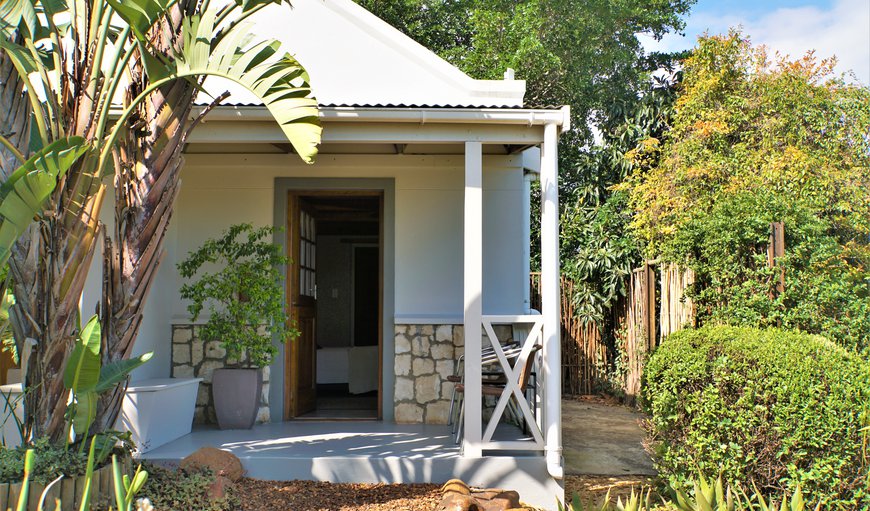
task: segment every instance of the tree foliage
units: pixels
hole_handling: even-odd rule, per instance
[[[229,358],[241,361],[243,357],[255,367],[266,367],[278,351],[272,342],[273,336],[283,342],[298,335],[298,331],[286,325],[281,273],[279,267],[289,263],[280,247],[270,242],[274,229],[270,227],[255,228],[250,224],[238,224],[232,226],[218,238],[208,240],[178,265],[179,274],[189,281],[180,288],[181,298],[191,301],[188,310],[194,322],[207,305],[208,317],[201,334],[204,339],[221,342],[226,349]]]
[[[617,0],[357,0],[359,3],[473,77],[481,79],[500,79],[507,68],[515,69],[517,78],[527,80],[526,106],[570,105],[573,129],[561,135],[559,144],[562,260],[563,271],[576,282],[575,309],[583,318],[601,321],[614,301],[624,294],[623,278],[641,258],[634,239],[626,234],[625,194],[613,194],[610,188],[621,181],[634,164],[624,157],[640,140],[661,136],[672,100],[675,74],[663,82],[650,82],[650,72],[663,67],[670,69],[681,55],[644,53],[638,34],[643,33],[657,38],[683,27],[681,16],[687,14],[695,0],[637,2]],[[591,127],[594,123],[604,139],[596,145]],[[537,210],[532,215],[533,239],[537,238]],[[537,246],[532,246],[533,266],[537,266]]]
[[[515,69],[517,78],[527,80],[526,105],[571,105],[574,128],[573,142],[589,143],[592,135],[588,122],[602,120],[609,105],[616,101],[633,99],[648,81],[648,70],[658,68],[658,56],[646,56],[637,34],[642,33],[657,37],[683,27],[681,16],[687,14],[694,0],[659,0],[644,2],[612,0],[357,0],[360,4],[476,79],[501,79],[507,68]]]
[[[693,268],[698,278],[693,293],[700,319],[761,326],[779,325],[828,335],[849,346],[867,346],[870,341],[870,149],[870,89],[850,85],[832,74],[833,60],[819,60],[811,53],[796,61],[769,55],[763,47],[754,47],[736,31],[724,36],[703,37],[685,65],[685,79],[677,101],[672,126],[661,145],[654,143],[634,158],[657,157],[659,162],[647,171],[634,172],[626,185],[634,212],[633,229],[648,247],[647,252]],[[786,256],[776,262],[776,268],[769,268],[766,255],[771,221],[785,222]],[[778,295],[773,286],[784,268],[786,277],[785,292]]]

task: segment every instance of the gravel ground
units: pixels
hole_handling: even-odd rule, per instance
[[[435,509],[441,498],[440,485],[430,484],[341,484],[322,482],[300,481],[270,481],[245,478],[237,483],[243,511],[430,511]]]

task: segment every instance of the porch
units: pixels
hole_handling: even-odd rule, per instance
[[[272,480],[311,480],[335,482],[390,483],[442,483],[453,478],[460,478],[474,486],[511,488],[519,491],[524,502],[543,507],[552,507],[557,496],[561,497],[561,487],[547,475],[546,460],[537,453],[512,451],[486,452],[487,456],[475,458],[461,455],[459,446],[454,443],[449,426],[416,424],[404,425],[375,421],[345,421],[335,422],[291,421],[260,424],[249,430],[220,430],[213,427],[199,427],[190,434],[142,455],[141,459],[160,464],[174,464],[201,447],[212,446],[231,452],[240,458],[248,477]],[[509,441],[527,440],[517,428],[503,423],[496,430],[494,439]]]

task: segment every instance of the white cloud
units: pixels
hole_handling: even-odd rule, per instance
[[[684,49],[694,46],[696,37],[706,31],[712,34],[727,32],[730,27],[742,26],[744,33],[750,37],[754,44],[764,44],[772,49],[795,58],[802,56],[809,50],[816,50],[816,55],[822,59],[836,54],[838,61],[837,71],[844,72],[852,70],[863,85],[870,85],[870,2],[866,0],[837,0],[827,9],[811,6],[792,8],[779,8],[754,19],[738,15],[728,16],[716,16],[702,12],[693,13],[687,18],[686,37],[669,34],[660,42],[648,37],[643,38],[644,46],[651,51],[672,51]]]

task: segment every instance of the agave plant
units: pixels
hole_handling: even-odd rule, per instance
[[[0,106],[10,105],[4,124],[15,130],[0,134],[0,177],[3,181],[0,223],[0,257],[6,242],[14,295],[10,319],[17,344],[28,338],[37,340],[26,371],[26,385],[34,389],[26,398],[27,436],[62,438],[67,391],[59,377],[73,347],[77,332],[78,303],[100,234],[99,216],[110,175],[116,189],[115,229],[105,237],[102,318],[106,347],[101,353],[106,364],[129,358],[146,299],[162,254],[162,244],[177,191],[182,146],[199,117],[191,118],[192,105],[206,75],[230,79],[254,93],[274,116],[298,154],[309,163],[313,159],[320,134],[316,107],[304,68],[274,41],[254,41],[247,19],[276,0],[234,0],[215,7],[207,0],[5,0],[0,7],[0,73],[8,74],[0,83]],[[95,417],[97,428],[111,428],[119,409],[124,389],[117,387],[100,401]]]

